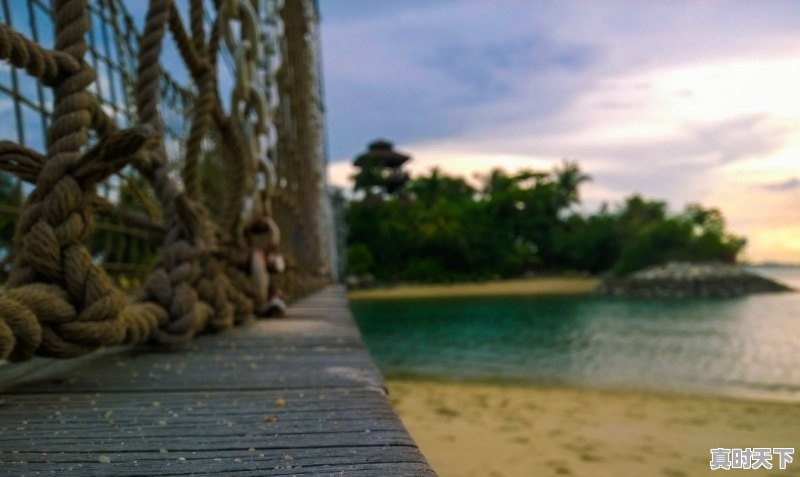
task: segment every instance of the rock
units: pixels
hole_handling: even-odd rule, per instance
[[[599,293],[612,296],[627,297],[660,297],[671,298],[694,297],[730,297],[756,293],[793,291],[790,287],[777,282],[734,265],[717,263],[670,262],[666,264],[639,271],[624,277],[607,278],[599,289]]]
[[[346,277],[345,282],[347,288],[351,290],[372,288],[377,285],[377,281],[374,275],[370,274],[365,274],[360,276],[351,275]]]
[[[358,277],[353,275],[348,275],[345,280],[345,283],[348,289],[356,289],[360,288],[360,281]]]

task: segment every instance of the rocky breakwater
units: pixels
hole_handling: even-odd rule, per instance
[[[755,293],[779,292],[792,291],[790,287],[734,265],[715,263],[702,263],[672,262],[667,264],[647,269],[622,277],[614,277],[605,279],[598,292],[606,295],[624,297],[664,297],[669,298],[692,297],[732,297]]]

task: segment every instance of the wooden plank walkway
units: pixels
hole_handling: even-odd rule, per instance
[[[200,337],[187,349],[168,351],[146,348],[109,350],[76,360],[41,362],[34,370],[3,385],[0,397],[0,475],[17,476],[286,476],[431,476],[435,475],[389,405],[382,378],[366,350],[351,317],[343,288],[334,285],[293,305],[286,318],[260,321],[222,334]]]

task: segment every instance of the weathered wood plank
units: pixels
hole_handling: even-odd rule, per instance
[[[174,354],[162,353],[128,354],[102,362],[91,362],[91,374],[77,369],[53,376],[52,368],[47,369],[45,374],[37,372],[25,377],[25,392],[88,392],[112,389],[118,392],[127,390],[134,391],[226,389],[254,389],[263,388],[267,382],[272,388],[349,387],[359,388],[364,386],[381,387],[383,383],[379,373],[374,369],[365,369],[362,365],[368,357],[366,350],[337,350],[332,348],[316,351],[312,348],[304,350],[288,350],[252,353],[231,351],[206,353],[187,351],[178,357]],[[16,387],[5,392],[10,393],[19,392],[20,388]]]
[[[332,287],[295,305],[285,319],[259,321],[222,335],[201,337],[190,346],[169,352],[145,348],[110,350],[76,362],[50,362],[5,385],[0,401],[0,475],[143,476],[211,475],[215,476],[308,475],[367,476],[434,475],[387,402],[381,377],[366,351],[350,315],[342,289]]]
[[[226,465],[224,463],[190,460],[163,462],[147,465],[135,463],[129,466],[115,465],[113,459],[110,464],[86,463],[78,463],[64,464],[64,473],[51,472],[51,464],[27,464],[18,466],[14,472],[0,475],[19,476],[67,475],[71,477],[94,477],[112,475],[125,475],[131,477],[207,476],[255,477],[266,476],[287,476],[346,477],[377,476],[387,477],[402,476],[420,476],[431,475],[428,465],[415,462],[392,461],[388,462],[370,462],[351,464],[330,464],[326,463],[298,466],[291,463],[268,463],[263,466],[255,465],[252,460],[245,464],[240,462]],[[117,469],[124,473],[117,474]],[[25,472],[19,475],[18,471]]]

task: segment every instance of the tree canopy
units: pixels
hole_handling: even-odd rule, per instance
[[[679,213],[671,214],[665,202],[632,195],[613,208],[605,204],[593,214],[576,211],[582,184],[590,180],[575,161],[566,161],[551,171],[522,170],[511,174],[497,168],[481,177],[476,187],[461,178],[449,176],[437,169],[408,181],[403,188],[384,196],[352,200],[347,209],[349,271],[355,274],[372,274],[380,280],[433,282],[512,277],[531,272],[583,271],[595,274],[606,272],[624,274],[652,265],[671,260],[734,262],[745,243],[744,239],[729,233],[720,210],[692,204]]]

